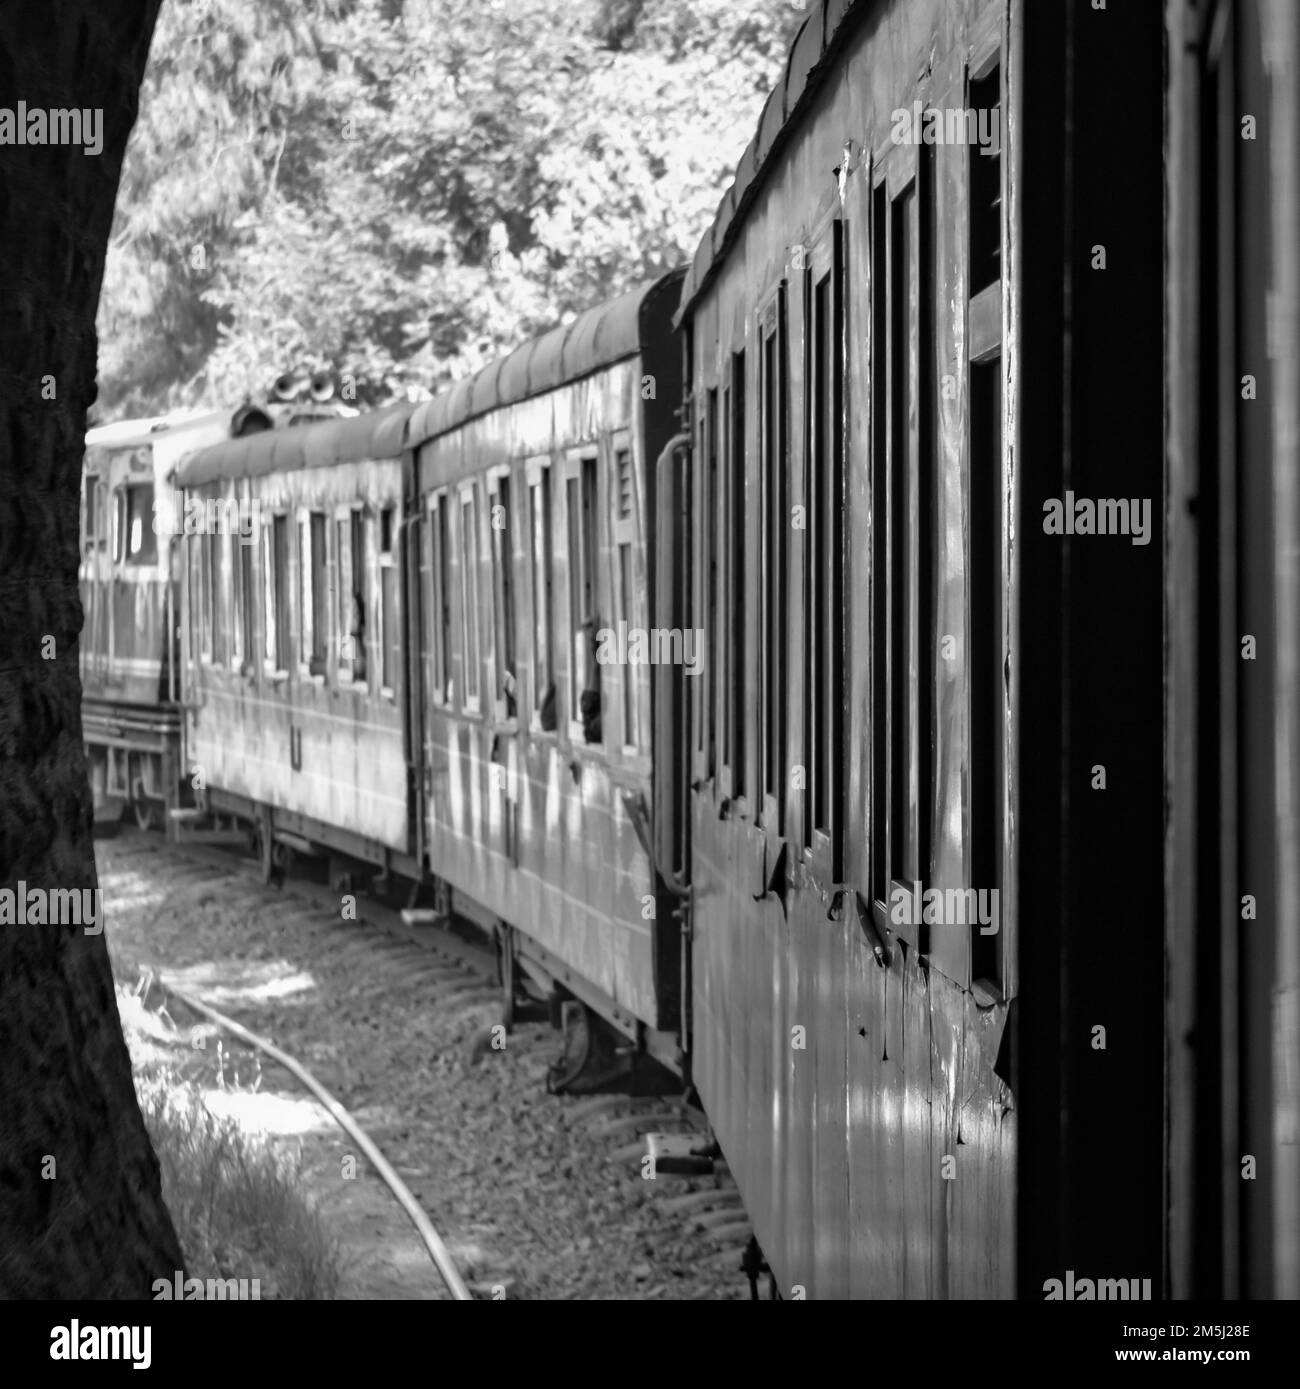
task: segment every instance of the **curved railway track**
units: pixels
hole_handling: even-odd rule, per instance
[[[560,1041],[543,1023],[519,1022],[507,1037],[492,1030],[501,1017],[495,955],[468,931],[405,924],[399,912],[358,894],[354,919],[343,919],[340,892],[295,875],[278,888],[261,884],[256,862],[210,846],[166,843],[160,836],[126,828],[116,838],[98,842],[116,968],[120,936],[130,938],[123,963],[157,971],[166,986],[217,1008],[308,1064],[359,1120],[425,1211],[433,1213],[472,1293],[492,1297],[742,1297],[749,1293],[739,1273],[750,1230],[736,1189],[722,1163],[708,1176],[643,1175],[646,1131],[704,1135],[703,1116],[676,1097],[638,1098],[615,1094],[582,1099],[546,1094],[543,1079]]]

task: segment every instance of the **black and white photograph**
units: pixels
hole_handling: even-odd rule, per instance
[[[382,1342],[486,1367],[513,1312],[483,1308],[476,1347],[425,1303],[860,1301],[888,1306],[864,1340],[930,1344],[936,1301],[959,1360],[1053,1373],[1141,1362],[1284,1364],[1284,1303],[1300,1298],[1300,5],[1294,0],[0,0],[0,1339],[43,1380],[71,1361],[173,1374],[327,1369]]]

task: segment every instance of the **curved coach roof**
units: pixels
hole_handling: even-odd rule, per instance
[[[267,430],[222,442],[187,456],[174,471],[177,484],[189,488],[223,478],[250,477],[353,462],[394,458],[404,450],[406,423],[417,405],[405,402],[346,418]]]
[[[791,44],[784,73],[764,105],[756,131],[740,160],[732,184],[722,199],[711,226],[702,239],[687,274],[674,322],[679,325],[712,279],[728,251],[788,131],[822,85],[830,65],[829,61],[873,0],[812,0],[810,13]]]
[[[530,341],[414,409],[407,431],[407,446],[415,447],[480,415],[554,389],[638,353],[643,345],[642,319],[644,310],[664,294],[675,293],[685,271],[679,268],[584,313],[565,326],[558,327]]]

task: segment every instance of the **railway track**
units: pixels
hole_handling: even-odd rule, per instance
[[[519,1021],[507,1037],[493,1031],[501,1013],[495,954],[469,935],[442,926],[408,925],[398,911],[358,894],[355,919],[343,919],[340,893],[299,874],[277,888],[262,885],[256,863],[211,845],[169,844],[158,835],[126,828],[117,838],[98,842],[112,947],[129,919],[131,965],[154,969],[167,981],[302,1059],[359,1119],[423,1208],[433,1215],[472,1292],[479,1297],[740,1297],[748,1294],[738,1270],[751,1233],[734,1184],[721,1163],[708,1175],[645,1174],[646,1132],[706,1136],[703,1116],[676,1097],[638,1098],[616,1094],[580,1099],[546,1094],[543,1082],[559,1036],[543,1023]],[[236,1041],[227,1052],[236,1071],[253,1068],[251,1049]]]

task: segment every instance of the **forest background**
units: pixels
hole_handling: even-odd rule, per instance
[[[691,258],[732,176],[805,12],[803,0],[166,0],[158,23],[119,194],[98,317],[101,385],[90,423],[192,407],[220,408],[263,396],[280,373],[326,371],[353,384],[357,407],[425,397],[541,332]]]

